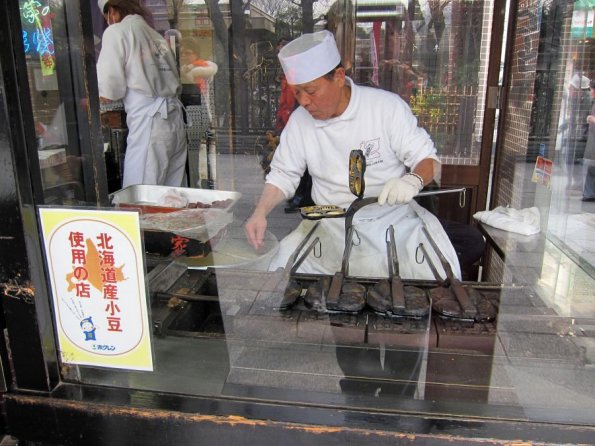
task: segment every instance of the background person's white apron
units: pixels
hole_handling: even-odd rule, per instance
[[[405,279],[420,279],[435,280],[426,260],[421,265],[415,260],[418,244],[423,243],[439,273],[446,279],[445,273],[438,258],[422,231],[424,225],[450,264],[455,276],[460,279],[461,275],[459,262],[454,248],[438,219],[428,211],[413,201],[408,205],[393,206],[372,204],[359,210],[352,220],[357,233],[354,237],[355,243],[351,252],[349,264],[349,275],[364,277],[388,277],[386,230],[392,224],[395,230],[395,239],[401,277]],[[319,237],[321,242],[321,258],[316,258],[312,251],[297,271],[312,274],[333,274],[341,269],[344,244],[344,228],[345,220],[341,218],[320,220],[320,225],[311,238]],[[304,219],[299,226],[281,241],[279,251],[270,264],[271,271],[284,266],[289,257],[316,222]],[[420,262],[423,258],[420,250],[416,256]]]
[[[123,187],[136,184],[155,184],[171,186],[181,186],[184,177],[187,152],[186,135],[181,102],[176,98],[148,97],[129,89],[124,99],[124,104],[127,117],[128,135],[124,166]]]

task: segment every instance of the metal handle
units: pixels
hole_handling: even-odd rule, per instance
[[[435,266],[428,254],[423,243],[420,243],[418,247],[422,252],[424,257],[427,261],[431,271],[433,274],[437,282],[442,282],[442,279]]]
[[[398,276],[399,274],[399,264],[397,255],[395,237],[394,230],[394,226],[390,225],[387,229],[387,241],[386,239],[387,247],[388,263],[389,277]]]
[[[289,257],[284,270],[285,272],[289,272],[297,257],[308,241],[311,237],[314,232],[318,227],[321,222],[317,221],[302,241]]]
[[[302,255],[300,257],[295,263],[291,269],[291,273],[293,276],[297,270],[303,262],[305,259],[316,246],[318,244],[320,247],[320,241],[319,237],[316,237],[310,244],[306,249]],[[319,255],[316,255],[316,251],[315,250],[314,256],[318,258],[321,254],[319,249]]]

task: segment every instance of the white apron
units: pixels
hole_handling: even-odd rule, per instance
[[[180,101],[174,97],[160,97],[154,98],[145,96],[129,88],[123,101],[127,117],[128,134],[126,151],[124,164],[123,187],[136,184],[155,184],[180,187],[184,177],[187,154],[186,133],[183,117],[183,107]]]
[[[404,279],[435,280],[427,261],[424,261],[422,253],[417,246],[422,242],[439,273],[446,279],[446,275],[438,258],[422,231],[424,225],[448,261],[456,277],[461,278],[460,266],[453,246],[439,221],[435,216],[412,200],[408,205],[395,206],[371,204],[360,209],[353,218],[353,225],[356,231],[349,261],[349,275],[361,277],[388,277],[387,240],[387,229],[392,223],[394,230],[400,277]],[[320,225],[311,237],[310,242],[319,236],[321,244],[321,257],[315,258],[313,249],[297,271],[309,274],[333,274],[341,270],[341,266],[344,247],[345,218],[333,218],[320,220]],[[280,242],[280,248],[270,265],[271,271],[284,266],[290,255],[304,238],[316,221],[304,220],[300,225]]]

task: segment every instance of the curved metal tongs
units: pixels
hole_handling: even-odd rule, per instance
[[[475,318],[477,311],[467,291],[459,280],[455,277],[449,262],[443,254],[425,226],[425,225],[421,227],[423,232],[439,259],[447,276],[445,283],[446,288],[450,288],[461,308],[463,317],[471,319]],[[422,243],[420,246],[427,260],[430,265],[431,261]],[[436,276],[435,268],[434,266],[432,270]]]

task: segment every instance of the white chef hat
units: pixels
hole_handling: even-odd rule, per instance
[[[333,35],[330,31],[325,30],[310,34],[305,34],[285,45],[279,52],[278,57],[288,82],[290,84],[296,85],[306,83],[318,78],[330,72],[342,61]]]
[[[576,89],[588,89],[589,87],[590,81],[588,77],[584,76],[580,76],[577,74],[573,74],[575,75],[571,78],[570,85]]]
[[[105,14],[105,9],[108,3],[111,5],[116,6],[120,5],[120,4],[124,3],[124,0],[98,0],[98,6],[101,12]]]

